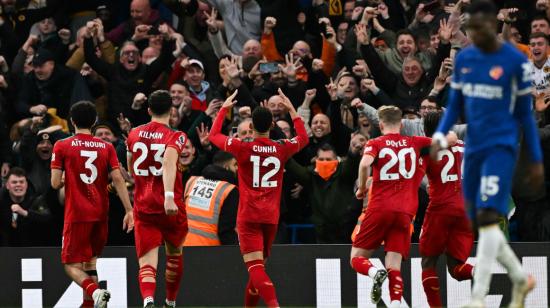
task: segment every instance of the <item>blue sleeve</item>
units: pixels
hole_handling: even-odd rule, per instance
[[[516,101],[514,112],[514,117],[519,121],[522,126],[524,135],[525,142],[526,142],[533,162],[542,162],[542,152],[540,144],[540,140],[532,109],[531,78],[529,63],[525,59],[517,68],[514,76],[517,84]]]
[[[463,84],[460,75],[461,59],[460,54],[456,59],[452,77],[450,89],[447,104],[447,108],[440,122],[436,131],[441,133],[446,134],[450,129],[456,122],[462,109],[463,101],[462,88]]]

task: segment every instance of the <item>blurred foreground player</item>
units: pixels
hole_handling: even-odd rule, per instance
[[[154,297],[156,286],[156,275],[158,263],[158,247],[165,243],[166,261],[165,282],[166,294],[165,307],[174,307],[181,280],[183,269],[182,246],[188,231],[187,220],[183,198],[183,186],[180,172],[177,167],[178,158],[187,141],[185,133],[173,130],[168,126],[172,101],[168,91],[159,90],[152,93],[149,98],[149,113],[152,117],[151,121],[147,124],[134,128],[130,133],[127,140],[128,154],[128,170],[133,176],[135,183],[134,195],[135,235],[136,249],[139,260],[139,271],[138,280],[145,307],[154,307]]]
[[[399,108],[392,106],[383,106],[378,109],[381,130],[383,136],[369,140],[366,145],[359,169],[358,189],[356,195],[358,199],[363,199],[366,194],[366,184],[369,168],[373,167],[372,184],[364,219],[361,224],[353,242],[350,259],[351,266],[357,272],[370,277],[375,281],[371,293],[371,300],[377,304],[381,298],[381,285],[388,275],[391,302],[390,307],[400,307],[403,290],[403,282],[400,271],[402,259],[406,259],[409,255],[411,236],[411,224],[418,209],[418,190],[425,171],[421,154],[421,150],[429,148],[431,142],[430,138],[414,136],[403,136],[399,134],[402,127],[402,113]],[[368,258],[384,243],[386,270],[374,267]]]
[[[525,140],[533,163],[527,180],[530,187],[536,190],[542,183],[543,177],[542,156],[537,130],[532,112],[531,69],[526,57],[511,44],[500,42],[497,37],[496,5],[486,0],[479,0],[471,4],[469,10],[470,17],[466,25],[467,31],[474,45],[462,50],[457,56],[452,79],[447,110],[433,138],[432,156],[447,145],[443,136],[455,122],[463,109],[468,123],[464,161],[464,177],[463,186],[465,199],[470,209],[474,204],[477,211],[475,216],[479,230],[479,240],[477,248],[477,264],[474,276],[474,283],[471,303],[466,307],[485,307],[484,300],[489,290],[492,264],[495,260],[505,267],[513,284],[510,307],[523,307],[526,295],[535,287],[534,279],[523,271],[520,262],[508,244],[504,235],[498,225],[499,217],[508,215],[508,204],[518,149],[520,126],[523,130]]]
[[[75,131],[75,136],[55,142],[51,164],[51,184],[54,189],[59,189],[65,186],[65,212],[62,249],[62,259],[67,275],[84,289],[84,296],[83,307],[105,307],[111,295],[107,290],[99,289],[96,266],[96,262],[107,241],[108,225],[109,200],[107,188],[110,175],[126,212],[123,221],[123,228],[130,232],[133,228],[133,218],[132,209],[126,185],[119,168],[119,164],[114,147],[110,144],[92,136],[91,129],[97,118],[95,105],[90,102],[82,101],[73,105],[70,110],[70,119]]]
[[[447,150],[440,152],[436,160],[427,160],[426,172],[429,182],[429,204],[425,214],[420,237],[419,249],[422,257],[422,283],[430,307],[443,307],[439,290],[440,286],[436,270],[437,261],[440,255],[445,254],[446,256],[448,270],[452,277],[459,281],[472,279],[473,271],[473,266],[466,263],[472,249],[474,237],[465,209],[461,183],[462,173],[461,167],[463,159],[464,143],[459,140]],[[433,135],[441,117],[442,112],[430,112],[425,115],[423,122],[426,135]]]
[[[232,108],[235,102],[236,91],[224,102],[211,129],[209,138],[212,143],[222,150],[233,154],[238,161],[239,205],[237,219],[237,230],[241,252],[249,274],[249,279],[245,292],[245,307],[251,307],[256,306],[260,296],[268,307],[279,307],[274,286],[264,269],[264,261],[269,256],[271,247],[276,234],[279,217],[279,212],[284,166],[287,160],[294,154],[307,145],[308,139],[304,124],[290,101],[279,88],[279,94],[285,107],[289,112],[294,124],[297,136],[291,139],[285,139],[276,141],[269,139],[269,133],[274,124],[271,112],[263,107],[258,107],[253,111],[251,127],[254,132],[253,138],[240,139],[227,137],[221,133],[221,128],[228,110]]]

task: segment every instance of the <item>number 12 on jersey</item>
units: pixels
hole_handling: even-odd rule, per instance
[[[269,180],[280,170],[280,159],[271,156],[266,158],[261,163],[261,157],[254,155],[250,157],[250,160],[253,164],[253,180],[252,186],[255,188],[259,187],[266,188],[277,187],[277,181],[273,180]],[[273,165],[273,168],[264,174],[261,178],[261,183],[260,180],[260,165],[263,167],[268,167]]]

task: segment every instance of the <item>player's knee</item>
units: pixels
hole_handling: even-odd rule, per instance
[[[481,227],[489,225],[496,224],[499,222],[500,214],[496,211],[492,209],[479,209],[477,213],[477,225]]]
[[[422,269],[431,268],[435,268],[437,263],[437,259],[432,257],[423,257],[421,261],[421,265]]]

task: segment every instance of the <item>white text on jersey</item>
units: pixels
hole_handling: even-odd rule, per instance
[[[253,145],[252,151],[259,153],[276,153],[277,151],[276,147],[274,146],[263,146]]]
[[[106,144],[101,142],[93,141],[84,141],[76,139],[71,141],[71,146],[81,147],[96,148],[106,148]]]
[[[501,86],[497,86],[482,84],[464,83],[462,87],[462,92],[464,96],[476,98],[489,99],[503,99],[503,89]]]
[[[139,136],[140,138],[153,139],[162,139],[163,137],[163,133],[159,132],[155,132],[139,131]]]
[[[386,140],[386,146],[397,147],[406,147],[407,145],[407,140],[401,140],[397,141],[391,140]]]

